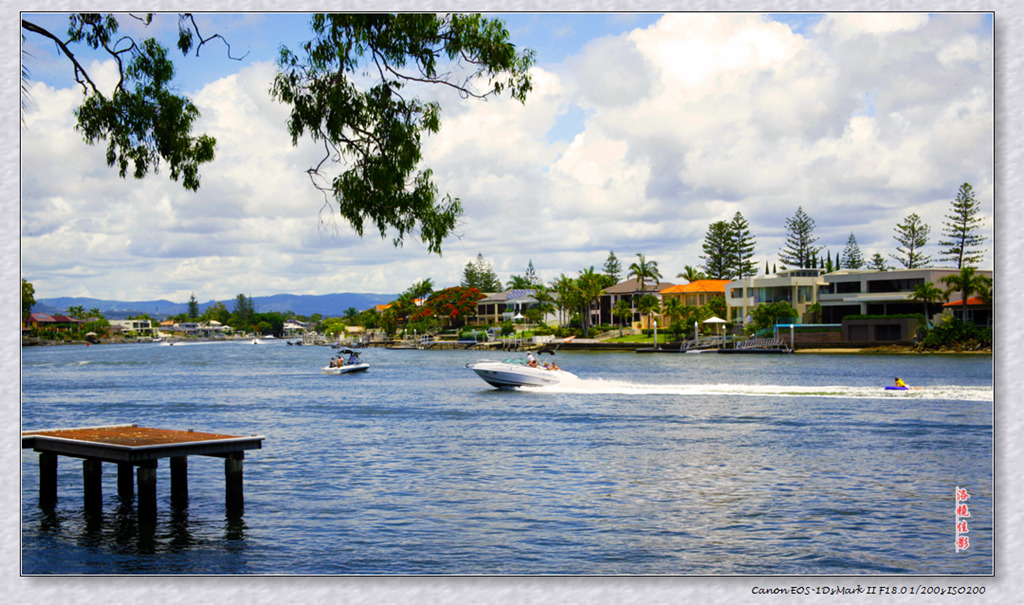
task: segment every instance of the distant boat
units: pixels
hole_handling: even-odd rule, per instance
[[[344,357],[339,357],[339,363],[342,365],[330,365],[322,368],[321,373],[337,375],[351,373],[362,372],[368,370],[370,365],[359,358],[359,353],[348,349],[339,352],[343,355],[349,355],[347,362]]]

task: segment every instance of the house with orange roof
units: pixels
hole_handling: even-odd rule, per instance
[[[973,323],[978,326],[989,327],[992,325],[992,306],[991,302],[985,302],[981,297],[969,297],[966,302],[966,318],[963,317],[965,306],[961,300],[952,301],[948,302],[943,305],[943,312],[951,312],[954,317],[963,321]]]
[[[659,292],[663,305],[673,298],[679,299],[682,304],[689,306],[702,306],[708,303],[715,297],[725,297],[725,285],[731,280],[713,279],[702,279],[685,284],[671,286]]]

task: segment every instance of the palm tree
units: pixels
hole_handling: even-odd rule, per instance
[[[604,292],[602,275],[595,272],[594,266],[592,266],[580,272],[580,276],[576,281],[576,288],[580,297],[583,328],[585,336],[589,336],[590,316],[590,309],[592,305]]]
[[[977,274],[974,267],[962,267],[959,274],[948,275],[939,280],[947,285],[946,295],[959,291],[962,297],[962,321],[966,322],[967,318],[967,301],[970,295],[976,292],[979,292],[991,286],[991,279],[981,274]]]
[[[686,279],[690,283],[707,278],[705,274],[698,269],[689,265],[685,265],[682,273],[677,274],[677,277]]]
[[[539,316],[541,320],[545,316],[556,308],[552,291],[544,285],[535,285],[531,288],[535,291],[533,296],[537,303],[535,310],[539,312]]]
[[[983,303],[988,305],[992,305],[992,286],[991,280],[976,292]]]
[[[562,325],[566,325],[566,311],[576,306],[572,300],[575,287],[575,281],[564,273],[550,283],[550,289],[557,294],[557,300],[555,304],[559,311]]]
[[[651,294],[646,294],[641,297],[637,304],[638,310],[648,318],[647,324],[649,329],[651,325],[651,316],[661,311],[661,301],[655,296]]]
[[[425,299],[429,297],[429,295],[433,293],[434,286],[431,278],[429,278],[417,282],[410,287],[409,292],[417,299]]]
[[[674,296],[663,302],[663,312],[669,321],[670,323],[679,320],[685,312],[686,305],[684,305],[680,298]]]
[[[910,296],[911,300],[922,303],[924,307],[925,324],[931,325],[928,311],[928,305],[947,298],[949,296],[942,290],[935,286],[934,282],[927,282],[916,286]]]
[[[406,291],[398,296],[389,309],[393,311],[396,321],[404,321],[410,316],[416,312],[417,306],[415,302],[415,298],[411,291]]]
[[[663,278],[658,268],[657,261],[647,261],[645,257],[642,253],[637,253],[638,261],[631,264],[628,275],[637,279],[640,285],[641,292],[646,291],[647,280],[654,280],[656,285]]]
[[[619,299],[612,309],[612,315],[619,319],[620,319],[620,338],[622,335],[622,329],[627,320],[631,318],[633,313],[630,303],[623,299]]]
[[[508,289],[515,290],[530,289],[535,286],[526,277],[518,275],[512,275],[507,284]]]

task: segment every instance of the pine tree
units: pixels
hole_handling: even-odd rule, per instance
[[[460,285],[465,288],[475,288],[481,292],[498,292],[502,290],[501,283],[493,269],[491,263],[485,260],[481,253],[478,253],[477,261],[467,263],[464,269],[464,275]]]
[[[742,278],[756,275],[757,271],[756,264],[753,260],[756,241],[750,231],[749,224],[740,212],[737,211],[729,225],[734,257],[731,271],[732,277]]]
[[[704,261],[702,269],[708,279],[732,279],[734,275],[733,271],[737,263],[737,258],[733,242],[733,235],[729,223],[725,221],[718,221],[709,225],[702,248],[705,254],[699,257]]]
[[[187,312],[190,319],[194,320],[199,317],[199,305],[194,292],[193,292],[188,302],[187,307]]]
[[[846,267],[850,269],[859,269],[863,267],[865,262],[854,235],[852,231],[843,252]]]
[[[779,259],[784,264],[793,268],[812,268],[817,253],[824,247],[812,245],[819,239],[813,235],[816,222],[799,207],[795,215],[785,221],[788,232],[786,243],[786,247],[780,250]]]
[[[603,268],[604,274],[611,278],[613,285],[620,282],[622,273],[622,268],[620,263],[613,251],[609,251],[609,254],[606,260]]]
[[[931,261],[931,257],[924,254],[920,251],[927,244],[930,227],[922,222],[920,218],[915,212],[905,218],[903,222],[894,228],[896,235],[892,236],[901,245],[897,247],[898,255],[890,255],[907,269],[920,268],[925,266]]]
[[[887,271],[890,269],[886,264],[884,257],[879,253],[875,252],[870,261],[867,268],[877,271]]]
[[[983,221],[977,216],[981,207],[975,198],[972,187],[969,183],[964,183],[960,188],[955,199],[952,203],[951,214],[945,216],[949,220],[944,223],[943,235],[948,239],[938,242],[943,247],[941,260],[954,262],[958,270],[966,266],[974,266],[981,262],[983,257],[979,246],[987,239],[976,232]]]
[[[542,283],[537,275],[531,260],[528,261],[528,265],[524,277],[528,283],[532,286],[541,285]]]

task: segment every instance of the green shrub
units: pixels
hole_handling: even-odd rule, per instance
[[[928,331],[921,344],[923,348],[930,349],[946,347],[958,347],[969,348],[992,347],[992,333],[991,328],[981,328],[972,323],[966,323],[951,317],[946,317],[945,319]]]

